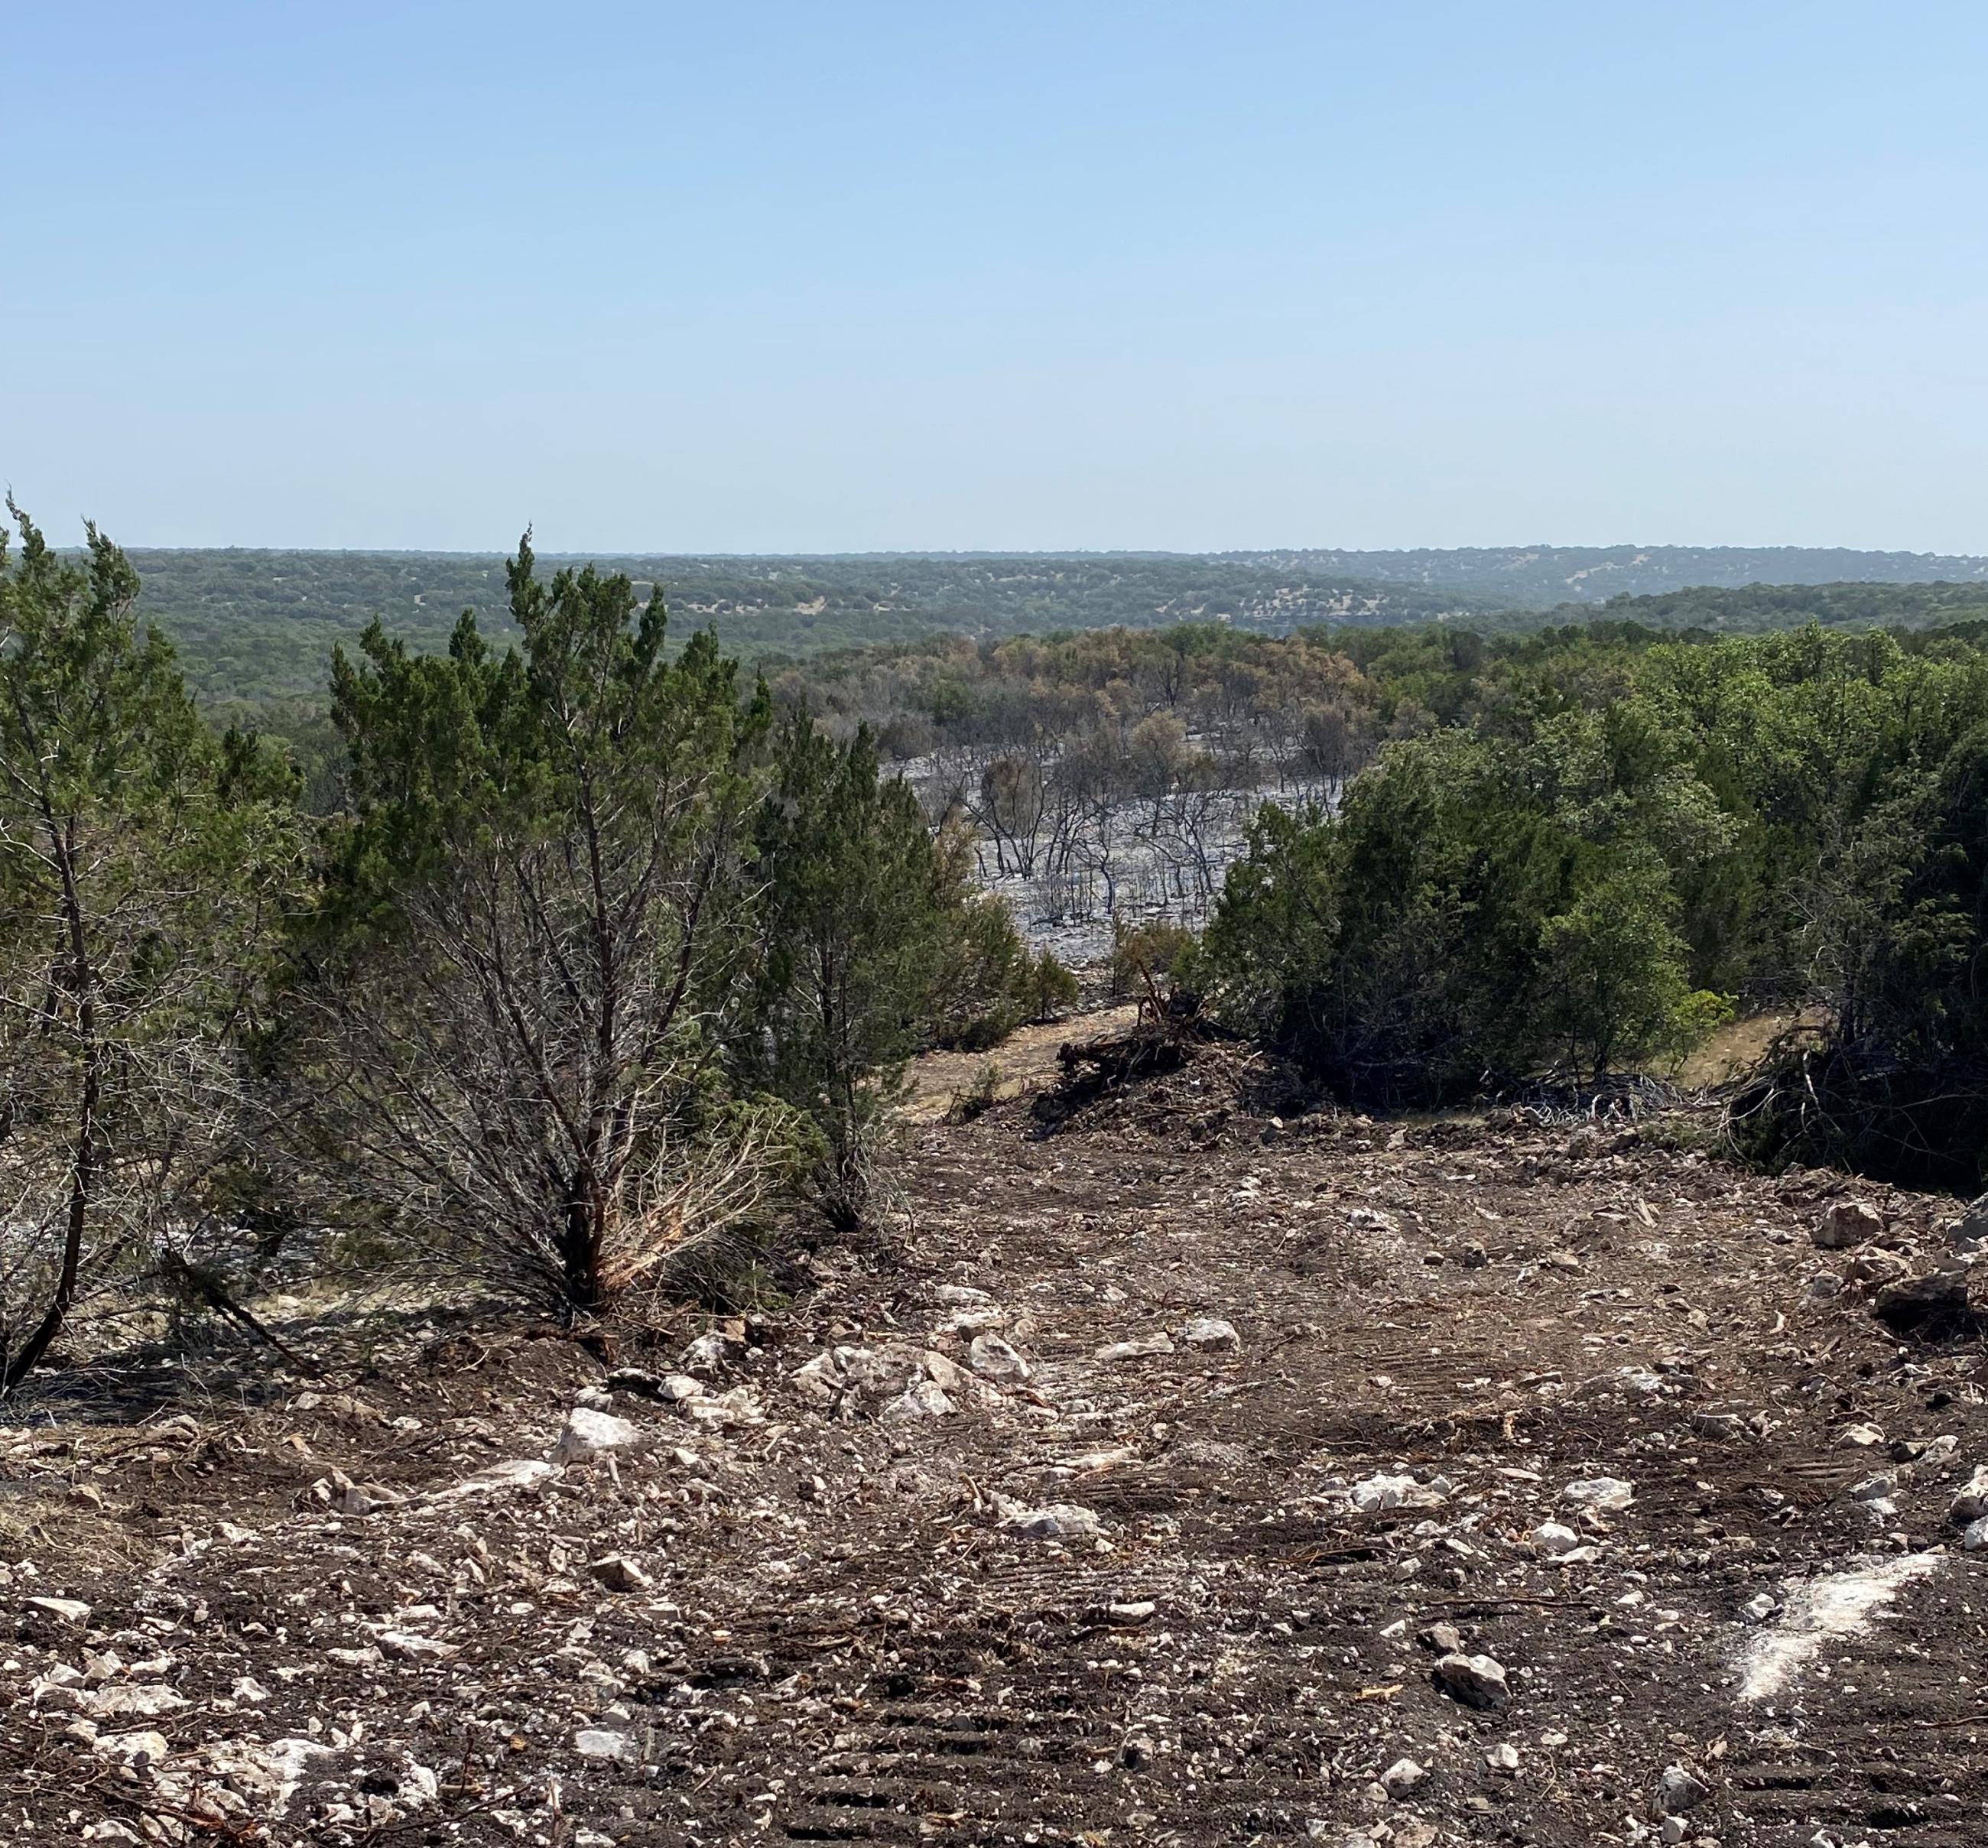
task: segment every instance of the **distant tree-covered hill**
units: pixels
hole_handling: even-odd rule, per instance
[[[1383,551],[1310,549],[1215,555],[1273,571],[1343,573],[1380,583],[1435,586],[1491,600],[1503,606],[1543,610],[1567,602],[1599,602],[1621,595],[1649,595],[1690,588],[1736,588],[1750,585],[1805,586],[1854,583],[1988,583],[1988,557],[1854,550],[1843,548],[1641,546],[1561,547],[1538,546]]]
[[[1323,627],[1391,627],[1444,620],[1488,631],[1587,618],[1596,608],[1655,626],[1744,630],[1797,625],[1917,627],[1981,614],[1988,603],[1988,560],[1835,551],[1543,548],[1465,552],[870,555],[784,557],[611,556],[597,562],[663,590],[679,633],[709,624],[728,649],[749,658],[807,658],[827,651],[958,633],[988,640],[1012,635],[1214,622],[1259,633]],[[208,703],[314,701],[322,694],[332,647],[353,640],[374,615],[417,647],[439,647],[462,610],[473,610],[487,634],[506,635],[503,560],[496,555],[232,550],[134,550],[144,583],[143,607],[176,641],[191,684]]]
[[[679,631],[711,625],[728,650],[747,657],[811,655],[827,650],[962,633],[975,637],[1210,620],[1270,633],[1320,623],[1389,624],[1489,613],[1494,600],[1415,585],[1368,583],[1346,575],[1185,556],[1080,555],[785,557],[612,556],[595,561],[648,586],[660,583]],[[322,689],[333,645],[353,640],[374,616],[414,644],[438,648],[462,610],[473,610],[486,633],[507,634],[503,559],[490,554],[133,549],[144,585],[143,607],[176,641],[190,682],[205,699],[262,701],[313,696]]]
[[[1619,619],[1661,629],[1702,630],[1716,633],[1755,633],[1815,623],[1830,629],[1922,629],[1988,620],[1988,581],[1922,583],[1837,583],[1810,585],[1754,585],[1729,589],[1698,587],[1652,595],[1613,596],[1601,605],[1570,602],[1547,614],[1549,623]]]

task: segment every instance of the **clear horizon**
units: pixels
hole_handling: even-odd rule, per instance
[[[1910,549],[1829,546],[1699,546],[1662,542],[1618,542],[1596,546],[1528,542],[1495,546],[1365,548],[1331,546],[1226,547],[1190,552],[1154,547],[956,548],[901,547],[883,549],[738,552],[600,546],[558,551],[533,541],[534,556],[545,560],[671,559],[811,559],[1028,558],[1155,557],[1188,559],[1317,552],[1372,556],[1440,552],[1499,554],[1543,552],[1787,551],[1807,554],[1841,551],[1861,556],[1942,558],[1983,563],[1988,556]],[[253,552],[475,558],[514,556],[517,544],[486,547],[238,545],[188,546],[121,541],[114,532],[106,535],[135,552]],[[52,543],[61,544],[58,536],[43,530]]]
[[[62,543],[90,515],[127,546],[504,552],[528,522],[547,553],[691,554],[1401,549],[1637,543],[1988,553],[1988,131],[1979,106],[1988,15],[1958,5],[1594,8],[1226,5],[809,8],[766,0],[728,8],[354,5],[332,15],[245,5],[76,5],[12,22],[14,85],[0,138],[22,210],[0,281],[0,326],[13,362],[0,419],[0,479]]]

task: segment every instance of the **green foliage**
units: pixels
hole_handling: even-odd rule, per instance
[[[953,633],[986,638],[1124,625],[1143,630],[1191,622],[1265,631],[1338,619],[1399,623],[1493,606],[1488,599],[1412,582],[1380,586],[1340,573],[1229,558],[1094,553],[1070,556],[973,555],[747,558],[645,556],[595,559],[601,578],[627,577],[639,601],[661,593],[681,618],[715,633],[723,649],[745,657],[807,657],[840,648],[911,644]],[[353,646],[371,620],[419,653],[442,650],[462,611],[472,612],[483,634],[499,644],[516,640],[502,559],[488,554],[157,550],[135,555],[144,580],[143,609],[178,645],[197,695],[217,708],[238,701],[256,708],[319,698],[333,648]]]
[[[1825,1030],[1787,1045],[1733,1113],[1741,1146],[1762,1161],[1848,1164],[1917,1183],[1974,1191],[1988,1176],[1988,999],[1980,977],[1988,954],[1988,692],[1976,671],[1971,701],[1956,701],[1927,736],[1892,738],[1883,755],[1896,757],[1888,778],[1859,779],[1868,797],[1841,829],[1841,846],[1805,884],[1803,934],[1813,992],[1828,1022]],[[1920,730],[1908,718],[1900,732]]]
[[[1050,951],[1045,950],[1033,958],[1028,975],[1032,1020],[1048,1021],[1076,1006],[1080,995],[1077,976]]]
[[[769,712],[763,697],[741,701],[733,667],[706,633],[668,653],[661,601],[640,603],[627,578],[562,569],[546,585],[526,542],[509,570],[511,615],[522,646],[496,651],[465,614],[444,655],[418,655],[371,626],[359,662],[336,657],[333,715],[347,754],[353,813],[335,830],[324,925],[332,953],[317,993],[323,1076],[342,1116],[348,1188],[395,1203],[403,1220],[507,1289],[570,1313],[593,1313],[651,1279],[681,1238],[745,1219],[797,1148],[790,1117],[726,1086],[722,1055],[742,1007],[754,895],[744,867]]]
[[[1744,633],[1806,625],[1916,627],[1988,616],[1988,565],[1976,559],[1785,549],[1530,548],[1514,552],[1292,552],[1222,555],[915,555],[762,559],[647,556],[597,559],[601,576],[626,575],[641,600],[659,590],[681,617],[715,630],[724,648],[750,659],[918,644],[952,633],[986,639],[1113,627],[1279,633],[1308,624],[1355,624],[1384,629],[1462,617],[1486,632],[1577,620],[1596,609],[1655,628]],[[132,555],[145,583],[141,610],[174,640],[197,698],[228,718],[233,701],[257,711],[319,699],[333,647],[353,645],[373,619],[418,651],[441,651],[464,609],[499,644],[513,640],[503,559],[493,555],[226,550],[154,550]]]
[[[1337,817],[1262,812],[1247,858],[1232,870],[1195,971],[1221,1012],[1293,1052],[1341,1095],[1365,1108],[1428,1105],[1469,1096],[1484,1085],[1556,1069],[1586,1079],[1619,1063],[1640,1063],[1687,1043],[1708,1010],[1692,995],[1662,862],[1624,825],[1638,792],[1611,785],[1601,728],[1591,723],[1547,728],[1530,752],[1452,731],[1390,747],[1380,766],[1355,782]]]
[[[1148,977],[1158,982],[1172,975],[1195,946],[1196,934],[1190,928],[1162,918],[1134,926],[1114,921],[1109,971],[1110,992],[1114,998],[1144,997]]]
[[[276,1240],[297,1221],[280,1163],[306,1150],[350,1247],[438,1251],[520,1296],[581,1314],[708,1265],[751,1265],[764,1199],[810,1172],[820,1201],[844,1223],[860,1215],[906,1059],[925,1045],[983,1048],[1075,1002],[1075,979],[974,884],[973,810],[999,865],[1122,880],[1111,833],[1138,806],[1273,786],[1286,806],[1265,807],[1201,941],[1167,924],[1117,934],[1114,984],[1166,973],[1367,1106],[1442,1103],[1493,1085],[1663,1066],[1741,1002],[1797,1008],[1817,1024],[1743,1100],[1737,1133],[1761,1160],[1838,1160],[1965,1185],[1988,1150],[1988,596],[1979,561],[1647,552],[638,560],[539,577],[528,544],[514,560],[359,554],[153,554],[141,604],[132,563],[93,532],[81,557],[58,557],[23,519],[19,559],[0,556],[0,1126],[35,1212],[5,1228],[6,1269],[39,1292],[4,1317],[5,1377],[18,1377],[92,1281],[219,1221]],[[747,691],[725,649],[806,661]],[[879,754],[929,770],[930,817]],[[698,631],[668,632],[661,579]],[[190,688],[146,611],[183,641]]]
[[[1778,580],[1718,589],[1700,586],[1653,594],[1612,596],[1599,606],[1603,617],[1673,631],[1697,630],[1709,633],[1750,633],[1817,625],[1826,629],[1923,628],[1988,618],[1988,583],[1981,582],[1978,561],[1954,560],[1955,566],[1976,566],[1975,582],[1793,583]],[[1565,605],[1548,616],[1575,620],[1577,610]]]
[[[824,1145],[815,1176],[817,1194],[832,1221],[850,1227],[863,1218],[887,1110],[900,1096],[904,1065],[920,1043],[925,1011],[960,921],[961,894],[947,883],[914,793],[902,780],[881,777],[874,742],[866,731],[840,746],[803,718],[783,726],[775,749],[773,785],[761,808],[755,856],[764,890],[757,1031],[742,1036],[757,1075],[815,1123]]]
[[[1463,650],[1454,638],[1374,637],[1352,650],[1382,706],[1421,699],[1454,715],[1435,735],[1390,745],[1333,819],[1264,813],[1247,860],[1232,869],[1198,971],[1232,1019],[1290,1048],[1345,1095],[1381,1103],[1463,1096],[1483,1081],[1560,1069],[1582,1077],[1675,1057],[1725,1015],[1728,995],[1807,1010],[1824,1024],[1794,1046],[1735,1113],[1742,1142],[1762,1159],[1839,1160],[1909,1177],[1972,1185],[1988,1144],[1988,1023],[1976,975],[1988,953],[1988,665],[1976,629],[1841,634],[1815,627],[1750,638],[1666,640],[1635,625],[1594,625]]]
[[[246,732],[216,739],[197,716],[165,639],[134,614],[138,581],[124,555],[92,527],[84,561],[59,556],[10,501],[21,543],[14,559],[0,529],[0,1129],[13,1206],[0,1238],[0,1391],[11,1388],[55,1340],[79,1292],[150,1258],[202,1223],[242,1128],[243,1049],[259,1026],[286,899],[299,870],[293,779],[284,763]]]
[[[1004,1080],[1002,1071],[997,1063],[990,1059],[980,1065],[970,1086],[964,1091],[955,1093],[948,1106],[946,1120],[956,1125],[972,1122],[992,1108],[999,1099],[1000,1088]]]
[[[1631,853],[1581,887],[1566,910],[1546,919],[1540,929],[1541,959],[1537,976],[1539,1025],[1548,1043],[1558,1046],[1561,1066],[1584,1077],[1598,1077],[1628,1061],[1639,1062],[1665,1054],[1680,1059],[1731,1010],[1721,997],[1691,992],[1685,975],[1686,948],[1674,927],[1675,904],[1662,862],[1655,856]]]
[[[935,844],[935,887],[948,922],[944,945],[927,1002],[927,1043],[941,1048],[982,1051],[999,1043],[1026,1022],[1067,1005],[1074,999],[1075,981],[1052,955],[1032,956],[1007,907],[996,897],[975,891],[972,881],[972,847],[970,836],[957,825],[942,829]]]

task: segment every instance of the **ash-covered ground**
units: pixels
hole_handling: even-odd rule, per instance
[[[1881,1844],[1978,1848],[1988,1834],[1988,1368],[1979,1330],[1953,1307],[1979,1270],[1949,1269],[1926,1309],[1895,1289],[1955,1263],[1959,1204],[1811,1173],[1770,1181],[1720,1160],[1709,1113],[1572,1128],[1506,1112],[1389,1125],[1328,1112],[1277,1116],[1268,1075],[1219,1047],[1164,1077],[1105,1091],[1051,1128],[1023,1100],[918,1133],[904,1214],[881,1237],[803,1257],[784,1307],[587,1341],[465,1314],[289,1314],[278,1331],[326,1377],[248,1350],[168,1365],[129,1356],[56,1375],[13,1404],[1,1441],[1,1840],[245,1843],[1151,1843]]]

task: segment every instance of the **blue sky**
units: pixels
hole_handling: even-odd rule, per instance
[[[530,521],[546,549],[749,550],[1648,542],[1834,544],[1988,552],[1988,8],[1957,4],[1094,4],[426,5],[5,5],[0,142],[12,208],[0,264],[0,474],[53,532],[91,513],[128,543],[502,548]]]

